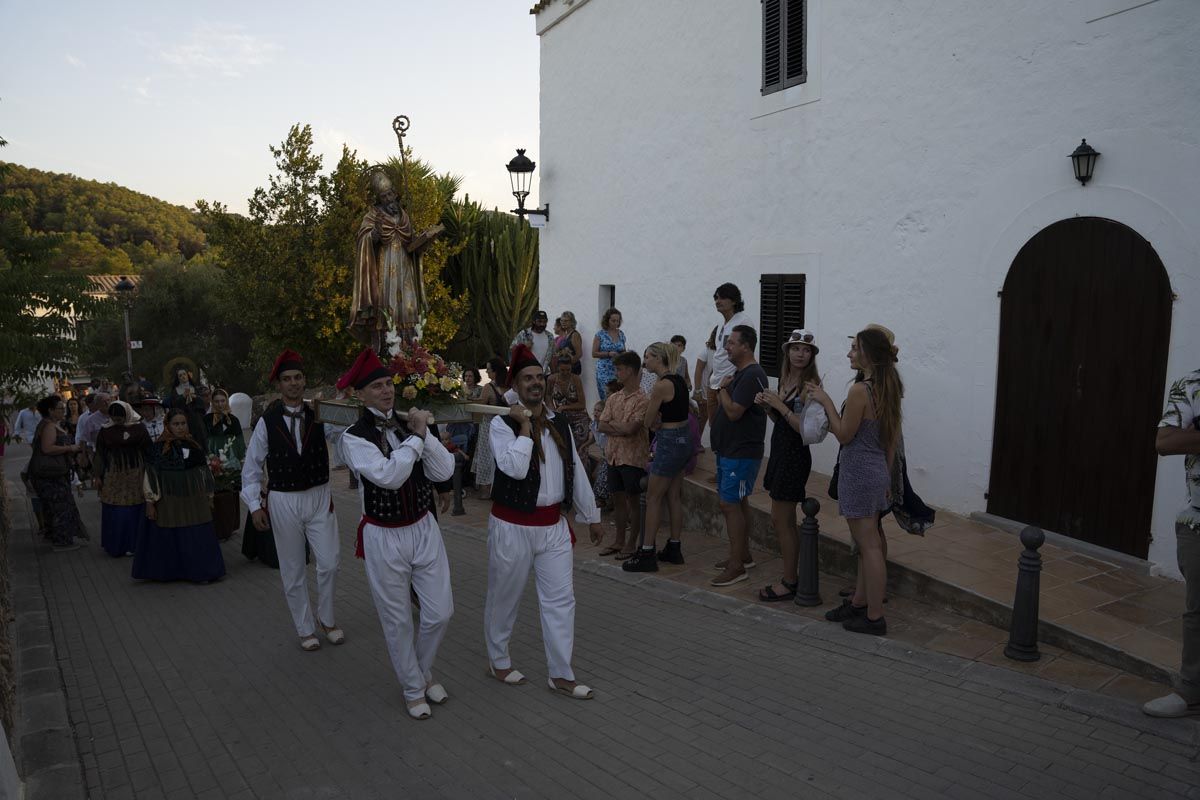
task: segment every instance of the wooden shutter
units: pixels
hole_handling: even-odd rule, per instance
[[[786,68],[783,85],[787,87],[806,82],[807,66],[806,62],[807,50],[806,44],[807,0],[788,0],[785,27],[786,35],[784,53]]]
[[[807,0],[760,0],[763,11],[763,62],[762,93],[766,94],[806,82],[807,74]]]
[[[763,82],[762,91],[765,94],[783,87],[783,52],[783,0],[762,0],[763,16]]]
[[[781,346],[794,329],[804,328],[805,288],[806,277],[802,274],[765,274],[760,277],[760,312],[758,361],[770,376],[778,378],[782,359]]]

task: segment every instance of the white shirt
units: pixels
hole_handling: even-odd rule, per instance
[[[263,480],[263,471],[269,446],[264,420],[260,417],[255,426],[248,446],[243,464],[241,498],[251,512],[258,510],[262,507],[261,495]],[[326,441],[335,445],[345,428],[327,423],[323,427]],[[295,438],[297,453],[301,450],[303,444],[304,424],[297,424]],[[300,412],[304,407],[303,402],[298,406],[283,406],[288,412]],[[336,445],[331,451],[336,459],[338,455]],[[286,416],[285,421],[291,422]]]
[[[19,411],[16,417],[13,435],[25,442],[31,443],[35,435],[40,416],[36,411],[26,408]]]
[[[440,482],[448,480],[453,476],[455,465],[453,457],[437,437],[428,428],[423,438],[410,434],[401,441],[396,431],[388,430],[383,432],[392,449],[390,455],[385,457],[379,448],[374,443],[345,431],[337,442],[341,458],[355,473],[381,488],[395,490],[400,488],[408,480],[417,461],[422,461],[425,475],[431,482]],[[371,414],[383,419],[384,414],[371,407]]]
[[[85,433],[84,422],[94,413],[89,409],[84,409],[76,423],[75,440],[75,444],[82,444],[84,439],[84,431]],[[18,427],[20,423],[18,419]]]
[[[744,312],[735,312],[729,319],[718,326],[715,338],[715,349],[706,348],[696,359],[706,361],[706,370],[711,370],[708,383],[710,389],[717,389],[724,378],[733,375],[736,371],[736,367],[730,362],[724,346],[735,326],[750,325],[750,321]]]
[[[522,480],[526,477],[533,450],[532,438],[517,435],[498,415],[492,419],[489,432],[497,469],[514,480]],[[561,504],[565,496],[562,459],[548,430],[543,432],[541,444],[545,459],[540,468],[540,483],[536,506],[543,507]],[[576,517],[579,522],[589,524],[601,522],[601,516],[585,471],[574,445],[573,437],[567,436],[574,463],[574,473],[572,501],[577,513]],[[547,408],[544,412],[548,418],[554,418],[555,414]]]

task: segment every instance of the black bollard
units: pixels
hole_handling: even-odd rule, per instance
[[[463,503],[463,473],[466,462],[455,454],[455,467],[452,482],[453,499],[452,516],[456,516],[465,515],[466,512]]]
[[[822,605],[822,600],[819,594],[818,554],[819,524],[816,517],[820,510],[820,504],[815,498],[805,498],[801,506],[805,518],[799,526],[797,588],[794,600],[796,605],[808,607]]]
[[[1010,639],[1004,650],[1005,656],[1011,659],[1029,662],[1041,659],[1037,646],[1039,614],[1041,556],[1037,551],[1045,543],[1045,534],[1039,527],[1027,526],[1020,534],[1020,540],[1025,549],[1019,557],[1017,578],[1010,629]]]

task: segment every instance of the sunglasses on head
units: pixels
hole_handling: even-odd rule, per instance
[[[794,330],[789,338],[788,343],[799,343],[810,344],[816,339],[812,333],[803,333],[799,330]]]

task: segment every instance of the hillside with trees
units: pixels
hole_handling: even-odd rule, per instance
[[[22,233],[35,238],[42,235],[57,235],[57,244],[51,265],[55,270],[91,274],[122,274],[137,273],[166,257],[187,261],[205,248],[206,239],[196,212],[115,184],[83,179],[73,175],[41,171],[15,164],[4,164],[0,176],[0,194],[12,199],[10,207],[0,213],[0,223],[10,231],[20,228]]]

